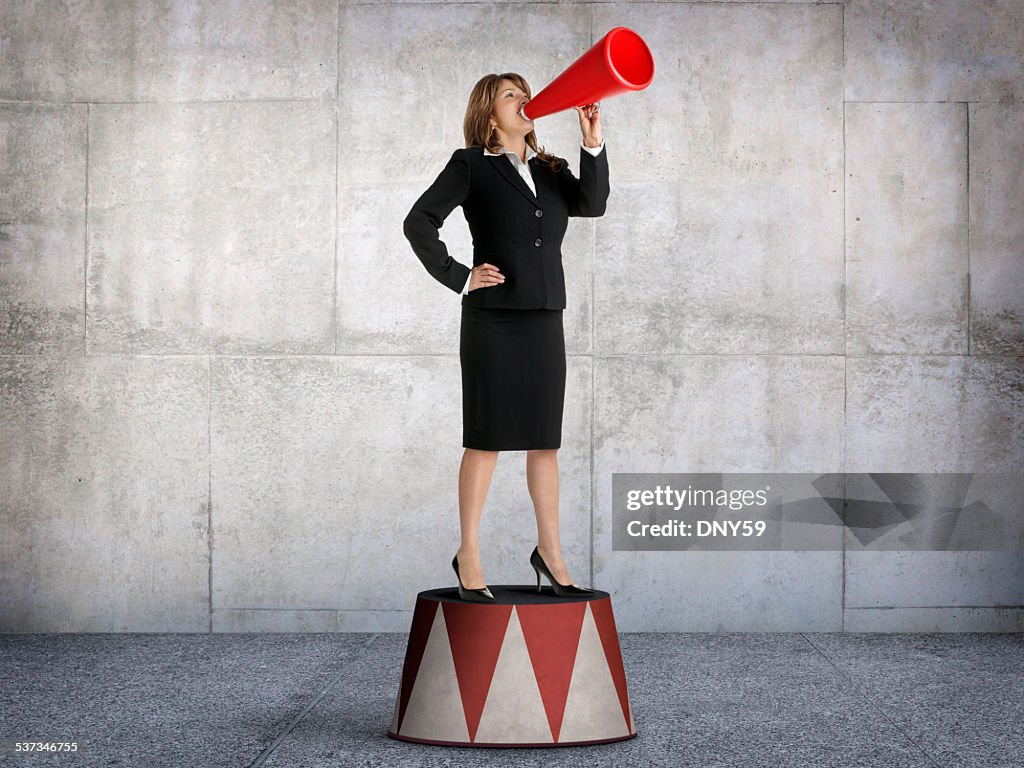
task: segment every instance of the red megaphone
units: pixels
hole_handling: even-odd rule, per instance
[[[603,98],[646,88],[653,79],[654,65],[652,54],[640,36],[632,30],[620,26],[612,29],[601,39],[528,102],[522,112],[530,120],[567,109],[594,103]]]

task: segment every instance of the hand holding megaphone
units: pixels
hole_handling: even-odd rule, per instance
[[[600,100],[629,91],[637,91],[646,88],[653,79],[654,69],[653,57],[648,47],[637,33],[625,27],[615,27],[528,102],[522,112],[530,120],[572,108],[577,108],[585,137],[588,129],[600,131],[598,120]],[[590,107],[585,112],[579,107]]]
[[[600,102],[597,103],[575,108],[579,116],[581,130],[583,137],[584,144],[591,147],[596,147],[600,145],[602,140],[602,134],[599,119]]]

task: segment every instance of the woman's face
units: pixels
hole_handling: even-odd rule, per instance
[[[497,124],[497,130],[507,136],[526,136],[534,127],[533,121],[526,118],[520,114],[521,108],[530,100],[524,92],[510,80],[502,79],[493,106],[492,118]]]

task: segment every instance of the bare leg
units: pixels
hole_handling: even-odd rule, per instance
[[[559,530],[559,487],[557,449],[531,450],[527,452],[527,479],[529,491],[535,508],[538,533],[538,551],[554,577],[560,584],[568,584],[572,583],[561,553]]]
[[[457,553],[460,577],[464,587],[468,589],[479,589],[486,586],[484,579],[478,539],[478,531],[484,505],[499,452],[466,448],[461,462],[459,480],[459,501],[461,536],[461,545]]]

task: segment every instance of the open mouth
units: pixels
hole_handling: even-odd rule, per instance
[[[517,113],[519,116],[525,120],[530,121],[530,119],[525,116],[523,112],[525,105],[523,105]]]

